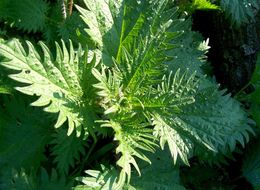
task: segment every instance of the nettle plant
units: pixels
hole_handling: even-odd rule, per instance
[[[182,164],[189,165],[189,158],[196,156],[205,161],[214,160],[216,155],[231,153],[235,148],[237,143],[244,145],[249,139],[249,133],[254,133],[249,125],[250,121],[238,102],[223,90],[218,90],[219,86],[205,75],[201,67],[205,62],[205,54],[208,48],[207,41],[203,42],[198,34],[191,31],[190,20],[182,18],[176,7],[171,7],[167,0],[152,0],[148,1],[130,0],[84,0],[87,8],[76,7],[85,23],[85,29],[94,45],[86,48],[79,45],[75,49],[72,43],[56,43],[56,51],[51,51],[44,42],[39,42],[39,46],[28,41],[24,42],[15,38],[8,41],[0,40],[1,76],[9,71],[9,77],[17,82],[4,79],[19,92],[12,92],[13,96],[4,95],[1,99],[4,103],[0,110],[0,124],[1,135],[0,166],[5,169],[5,173],[1,173],[0,187],[12,189],[66,189],[74,188],[78,190],[89,189],[156,189],[185,189],[179,184],[178,167]],[[10,155],[18,156],[10,159]],[[26,151],[18,150],[17,146]]]

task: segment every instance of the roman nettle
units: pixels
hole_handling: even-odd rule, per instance
[[[165,149],[166,157],[168,148],[173,165],[182,162],[189,165],[188,159],[194,155],[202,158],[213,156],[218,153],[224,154],[229,151],[234,150],[237,142],[243,145],[248,139],[248,132],[252,131],[248,123],[247,115],[240,107],[239,103],[223,91],[218,91],[218,86],[206,78],[198,65],[191,65],[196,63],[203,64],[202,59],[208,46],[199,43],[189,52],[197,54],[190,55],[191,60],[187,64],[176,57],[187,53],[186,45],[188,39],[194,42],[198,42],[195,34],[190,31],[189,21],[181,18],[177,8],[169,6],[166,0],[152,0],[148,1],[134,0],[84,0],[87,8],[77,7],[86,25],[86,31],[95,45],[88,49],[80,47],[74,48],[71,42],[67,47],[64,42],[56,45],[56,50],[53,54],[44,43],[39,42],[41,50],[30,42],[23,43],[16,39],[0,43],[0,54],[4,59],[1,65],[14,71],[9,77],[24,84],[16,87],[17,90],[28,95],[40,97],[30,104],[34,106],[43,106],[46,112],[58,113],[55,128],[68,126],[67,136],[75,132],[82,141],[90,138],[102,141],[103,136],[112,135],[117,146],[115,151],[116,157],[115,164],[110,167],[102,165],[102,171],[87,170],[88,177],[79,178],[84,184],[75,188],[82,189],[89,187],[119,189],[123,187],[138,184],[135,171],[145,179],[142,172],[143,161],[150,163],[155,169],[145,173],[157,175],[158,168],[152,165],[160,162],[153,161],[160,148]],[[153,186],[167,185],[166,182],[159,181]],[[187,40],[180,40],[185,35]],[[177,172],[168,174],[174,176]],[[113,134],[109,132],[112,128]],[[189,64],[190,69],[186,68]]]

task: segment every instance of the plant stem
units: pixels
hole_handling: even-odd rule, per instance
[[[240,94],[251,84],[250,82],[248,83],[237,92],[234,96],[235,99],[238,99]]]
[[[85,165],[88,160],[90,155],[94,149],[96,145],[97,141],[94,140],[94,141],[91,146],[86,156],[82,162],[81,161],[81,166],[77,168],[72,172],[70,176],[75,176],[83,170]]]
[[[69,16],[71,16],[73,8],[73,0],[70,0],[68,4],[69,8]]]

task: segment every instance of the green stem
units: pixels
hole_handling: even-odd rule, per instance
[[[80,167],[76,168],[71,174],[70,176],[74,176],[74,177],[78,175],[78,173],[79,173],[83,170],[85,165],[88,160],[90,155],[94,149],[96,145],[97,141],[95,139],[91,146],[86,156],[82,162],[81,161]]]
[[[235,99],[239,99],[239,95],[241,95],[241,94],[245,89],[249,87],[249,85],[251,85],[250,81],[249,83],[248,83],[235,94],[234,97]]]

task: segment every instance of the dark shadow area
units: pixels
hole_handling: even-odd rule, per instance
[[[211,47],[208,54],[209,61],[210,61],[213,67],[214,75],[216,76],[217,82],[221,84],[223,88],[227,88],[230,92],[235,93],[240,90],[243,86],[247,84],[250,79],[255,66],[256,59],[256,55],[260,48],[259,39],[259,31],[257,31],[257,21],[240,27],[236,27],[231,24],[229,20],[225,18],[223,14],[217,11],[196,11],[193,15],[193,30],[198,31],[205,37],[203,38],[209,38],[209,44]]]

